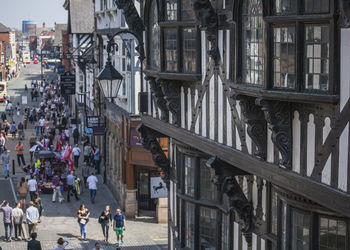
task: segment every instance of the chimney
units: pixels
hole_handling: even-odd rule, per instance
[[[43,26],[44,29],[45,27],[45,23],[44,21],[42,26]]]

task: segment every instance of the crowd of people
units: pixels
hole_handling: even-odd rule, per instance
[[[19,103],[14,107],[11,101],[7,100],[6,112],[1,115],[2,123],[0,121],[0,152],[5,178],[9,177],[10,154],[6,147],[6,143],[10,134],[13,140],[17,138],[18,142],[15,147],[18,165],[23,168],[25,175],[17,185],[17,192],[19,200],[15,205],[15,209],[11,207],[8,201],[3,201],[0,206],[0,210],[4,215],[5,241],[11,241],[14,227],[14,240],[23,240],[23,224],[27,224],[28,232],[28,249],[41,249],[40,242],[36,240],[37,236],[37,226],[41,221],[44,211],[44,205],[40,197],[41,194],[52,194],[52,202],[70,202],[72,195],[78,201],[83,190],[89,189],[91,202],[95,203],[98,179],[94,174],[100,174],[100,151],[98,146],[90,144],[88,137],[81,137],[79,127],[74,124],[69,124],[69,119],[71,115],[70,108],[65,99],[61,96],[58,81],[53,80],[40,83],[33,81],[31,85],[31,93],[32,101],[40,101],[39,105],[22,109]],[[98,220],[101,226],[105,244],[108,244],[109,227],[113,227],[117,236],[117,247],[124,243],[125,217],[118,208],[113,218],[108,205]],[[81,204],[76,215],[80,230],[82,240],[87,240],[87,229],[90,213],[84,204]],[[35,130],[28,139],[30,144],[30,164],[26,164],[23,145],[21,141],[25,139],[24,133],[29,123]],[[54,249],[64,249],[69,243],[60,237]],[[16,123],[13,118],[14,115],[23,116],[23,122]],[[75,146],[70,146],[72,133]],[[81,177],[77,173],[77,169],[81,169]],[[100,244],[96,243],[95,248],[100,249]],[[8,121],[7,116],[12,118],[11,124]],[[82,147],[77,143],[84,141]],[[29,202],[27,207],[28,193],[29,195]],[[62,195],[66,191],[66,198]],[[79,158],[83,154],[83,160]],[[73,131],[69,130],[70,125]]]

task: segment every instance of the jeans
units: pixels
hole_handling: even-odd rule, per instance
[[[79,156],[74,156],[74,164],[76,168],[78,168],[79,162]]]
[[[4,223],[5,231],[5,236],[6,240],[10,239],[12,235],[13,227],[12,223]],[[9,233],[8,230],[8,229],[10,229]]]
[[[106,222],[103,221],[101,224],[102,229],[104,237],[106,238],[106,241],[108,241],[109,229],[109,223],[108,221]]]
[[[86,230],[87,224],[83,224],[85,225],[79,223],[81,236],[84,238],[86,238]]]
[[[17,238],[21,236],[22,228],[22,224],[14,224],[15,234],[15,238]]]
[[[32,201],[34,201],[34,199],[36,191],[29,191],[30,195],[31,202]]]
[[[97,171],[97,174],[100,174],[100,160],[96,160],[94,159],[95,170]]]
[[[19,166],[21,166],[21,160],[24,166],[26,165],[23,154],[17,154],[17,158]]]
[[[98,190],[94,189],[90,189],[90,196],[92,200],[94,200],[96,196],[96,191]]]
[[[54,202],[56,201],[56,197],[58,194],[58,201],[61,202],[64,200],[63,196],[61,192],[61,186],[56,186],[58,187],[55,187],[52,199],[53,203]]]
[[[76,199],[78,200],[79,199],[77,194],[74,188],[74,186],[70,185],[68,185],[67,198],[68,203],[70,200],[70,194],[71,190],[72,192],[75,196]]]
[[[35,129],[37,138],[39,135],[39,130],[40,128],[36,126]]]
[[[9,175],[9,164],[5,164],[4,162],[3,166],[4,174],[5,177],[8,177]]]

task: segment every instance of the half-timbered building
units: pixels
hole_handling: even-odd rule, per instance
[[[350,3],[344,0],[274,0],[144,0],[142,15],[145,24],[146,78],[143,88],[148,94],[147,101],[141,99],[142,125],[138,128],[142,136],[144,146],[152,152],[154,161],[163,170],[169,191],[169,249],[291,249],[349,249],[350,183],[349,159],[350,79],[349,71],[350,57]],[[165,156],[158,142],[161,137],[169,137],[169,155]],[[130,11],[125,14],[129,27],[133,28],[132,21],[138,20],[137,14]]]

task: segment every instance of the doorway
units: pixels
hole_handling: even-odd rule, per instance
[[[156,209],[156,205],[155,200],[157,199],[151,199],[150,186],[150,179],[154,174],[152,170],[146,169],[142,167],[136,167],[136,175],[137,193],[138,209],[141,210],[150,210],[155,211]]]

